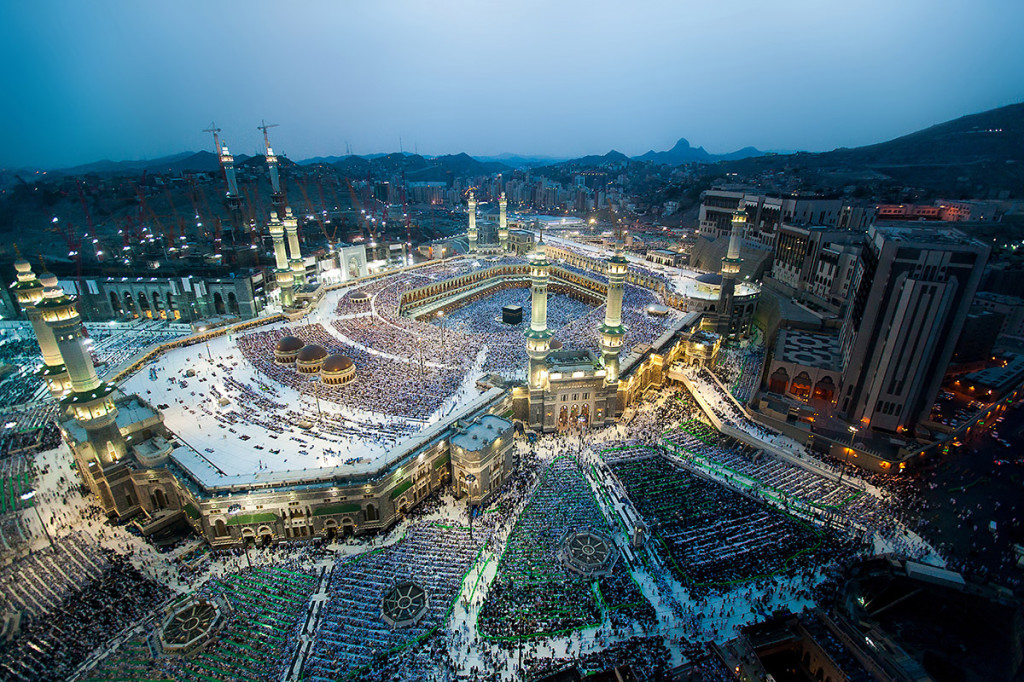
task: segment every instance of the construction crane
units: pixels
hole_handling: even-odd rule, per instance
[[[75,233],[74,226],[69,222],[62,222],[55,216],[52,221],[55,230],[61,234],[67,244],[68,250],[68,257],[72,259],[76,265],[76,274],[80,280],[82,272],[82,261],[81,250],[83,241],[83,237]]]
[[[219,133],[222,130],[212,122],[210,128],[204,130],[203,132],[208,132],[213,134],[215,145],[215,154],[218,160],[219,166],[221,170],[223,180],[227,185],[227,172],[223,162],[221,151],[221,144],[219,140]]]
[[[411,233],[411,221],[408,210],[405,172],[403,168],[401,176],[401,185],[400,189],[403,215],[406,231],[406,236],[407,240],[406,245],[409,259],[411,262],[412,256]]]
[[[168,232],[168,237],[170,241],[170,245],[179,257],[181,254],[179,249],[185,248],[185,226],[184,219],[179,215],[169,190],[165,190],[164,194],[172,213],[173,223]],[[180,233],[180,242],[175,237],[175,226]]]
[[[212,133],[214,138],[215,144],[215,154],[220,158],[221,146],[219,140],[219,132],[221,132],[220,128],[216,127],[215,123],[211,123],[211,127],[202,131]]]
[[[352,206],[354,212],[358,212],[362,211],[363,206],[359,199],[350,179],[345,176],[345,180],[349,193]],[[365,229],[365,218],[362,223],[358,223],[358,213],[357,214],[357,224],[359,225],[360,233],[364,239],[366,238]],[[365,217],[365,212],[362,213]]]
[[[94,225],[87,204],[83,188],[83,184],[80,179],[77,184],[78,195],[88,228],[90,233],[95,233]]]
[[[304,183],[298,183],[302,195],[305,201],[308,212],[312,214],[319,225],[329,245],[334,243],[334,238],[337,231],[337,225],[334,225],[333,232],[329,235],[321,215],[315,210],[309,197],[307,189]]]
[[[265,144],[265,148],[269,154],[271,148],[269,142],[268,129],[275,127],[278,127],[279,124],[266,124],[265,121],[261,120],[261,125],[256,128],[262,131],[264,136]]]

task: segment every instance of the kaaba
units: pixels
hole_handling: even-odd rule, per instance
[[[503,323],[511,325],[521,324],[522,320],[522,306],[516,305],[511,305],[502,307],[502,319]]]

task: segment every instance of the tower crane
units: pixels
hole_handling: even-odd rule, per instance
[[[266,124],[265,121],[261,120],[261,125],[256,128],[262,131],[264,136],[265,144],[265,149],[269,152],[271,148],[269,142],[268,129],[279,126],[279,124]]]
[[[314,208],[310,200],[307,189],[304,183],[298,183],[302,195],[306,203],[307,210],[311,213],[319,225],[325,238],[329,244],[333,244],[337,229],[337,225],[334,226],[333,231],[329,236],[321,215]]]
[[[216,127],[215,123],[211,123],[210,128],[204,130],[201,132],[207,132],[212,133],[214,138],[215,144],[215,154],[220,158],[221,146],[219,140],[219,134],[222,130],[220,128]]]

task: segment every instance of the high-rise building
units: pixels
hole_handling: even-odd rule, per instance
[[[841,332],[842,380],[836,404],[848,420],[885,433],[912,429],[917,422],[928,417],[965,322],[989,254],[989,247],[950,227],[870,227],[857,264],[852,295]]]

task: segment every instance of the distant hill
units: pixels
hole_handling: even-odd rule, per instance
[[[497,162],[515,168],[530,168],[549,165],[569,160],[565,157],[531,156],[512,154],[514,153],[504,153],[494,156],[476,156],[475,159],[482,162]]]
[[[685,138],[681,138],[670,150],[661,152],[649,151],[642,155],[633,158],[640,161],[648,161],[672,166],[676,166],[691,163],[712,163],[718,161],[740,159],[764,155],[758,149],[749,146],[728,154],[714,155],[706,151],[702,146],[694,148]]]
[[[799,172],[816,182],[827,182],[830,176],[879,175],[897,183],[975,198],[991,197],[1007,190],[1011,196],[1020,196],[1024,178],[1024,104],[1014,104],[945,122],[884,142],[856,148],[842,148],[820,153],[777,154],[721,163],[722,171],[748,174],[786,169],[790,172]]]
[[[119,161],[117,162],[105,160],[63,169],[59,169],[51,172],[68,175],[106,174],[130,174],[146,172],[155,173],[208,172],[219,170],[219,160],[217,155],[208,151],[186,152],[150,160]],[[242,165],[252,158],[256,158],[262,161],[263,157],[250,157],[244,154],[233,155],[237,165]]]
[[[428,158],[415,154],[399,153],[383,154],[372,158],[352,155],[330,164],[342,174],[349,177],[363,177],[368,173],[378,176],[386,176],[405,172],[407,181],[443,181],[452,176],[462,176],[483,175],[512,170],[509,166],[496,162],[482,162],[464,153]]]
[[[239,164],[236,157],[236,166],[241,167],[266,169],[267,165],[265,156],[261,154],[248,157]],[[278,155],[278,165],[283,168],[290,168],[299,165],[286,157]]]
[[[615,150],[612,150],[603,155],[590,155],[569,160],[560,165],[584,166],[599,166],[626,161],[630,160],[628,156]]]
[[[1003,161],[1011,159],[1020,160],[1024,155],[1024,103],[999,108],[945,122],[886,142],[850,149],[839,149],[817,155],[819,159],[849,165],[898,165],[909,164],[920,165],[963,164],[989,160]]]

